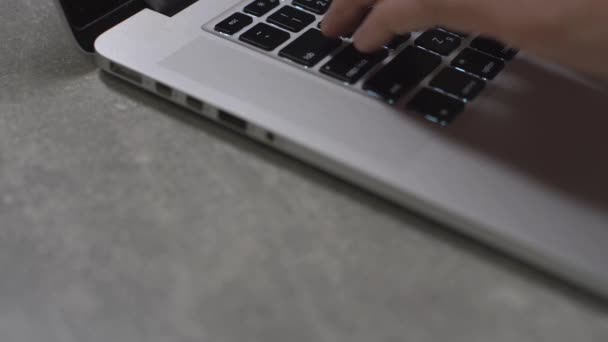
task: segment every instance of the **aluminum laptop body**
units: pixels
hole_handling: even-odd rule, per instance
[[[293,156],[493,246],[600,295],[608,295],[608,125],[608,83],[552,65],[521,52],[511,61],[509,55],[491,60],[497,62],[476,71],[459,59],[464,52],[477,56],[478,49],[472,47],[477,36],[445,31],[429,37],[420,32],[411,34],[366,72],[364,62],[341,72],[339,64],[329,64],[349,44],[346,38],[337,49],[310,66],[302,65],[318,56],[305,53],[300,60],[285,57],[288,45],[315,28],[321,20],[318,3],[312,1],[266,0],[269,11],[257,16],[251,0],[200,0],[167,12],[138,1],[126,1],[87,26],[71,27],[84,49],[95,47],[96,59],[101,69],[276,149]],[[387,94],[365,83],[404,52],[438,56],[439,64],[416,86],[386,88]],[[437,87],[433,83],[445,69],[460,71],[468,76],[491,71],[502,62],[505,69],[487,77],[479,76],[485,86],[474,99],[467,101]],[[437,39],[458,46],[449,51],[433,50]],[[404,69],[396,68],[384,74],[385,81]],[[275,46],[284,36],[287,31],[289,38]],[[292,22],[280,22],[285,15]],[[352,82],[357,73],[366,73]],[[425,64],[411,72],[429,67]],[[390,99],[391,92],[401,94]]]

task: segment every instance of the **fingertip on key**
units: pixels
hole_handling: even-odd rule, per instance
[[[358,31],[353,35],[353,43],[356,49],[361,52],[366,53],[372,53],[381,49],[385,45],[381,42],[374,41],[373,39],[370,39],[363,34]]]
[[[341,34],[332,23],[327,23],[325,19],[324,21],[321,22],[321,26],[320,27],[321,31],[325,36],[333,38],[339,38]]]

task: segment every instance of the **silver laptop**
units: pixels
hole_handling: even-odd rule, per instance
[[[256,140],[309,163],[535,265],[595,293],[608,297],[608,83],[542,61],[483,35],[453,31],[441,26],[397,37],[382,50],[364,56],[353,48],[348,38],[328,39],[317,29],[332,0],[59,0],[76,38],[83,49],[94,52],[101,69]]]

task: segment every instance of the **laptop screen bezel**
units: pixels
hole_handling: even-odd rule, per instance
[[[65,18],[78,44],[85,52],[94,53],[94,43],[97,37],[103,33],[146,7],[144,0],[126,0],[115,5],[106,7],[102,9],[93,5],[89,2],[81,0],[57,0],[63,12]],[[77,14],[70,10],[76,7],[76,5],[83,9],[87,13],[85,17],[77,17]]]

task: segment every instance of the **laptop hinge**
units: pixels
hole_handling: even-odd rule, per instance
[[[78,44],[85,52],[94,53],[94,41],[103,33],[144,9],[147,8],[167,16],[173,16],[199,0],[118,0],[108,3],[104,11],[96,13],[100,5],[96,5],[96,3],[79,0],[58,0],[73,34]]]
[[[150,9],[160,13],[168,16],[172,16],[180,12],[194,3],[199,0],[143,0],[147,5]]]

